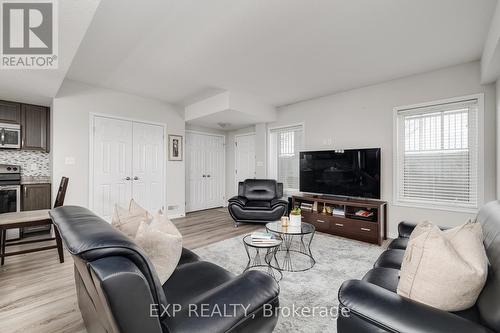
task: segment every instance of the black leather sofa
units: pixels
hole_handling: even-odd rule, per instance
[[[73,206],[67,206],[53,209],[50,214],[64,242],[74,261],[75,280],[79,307],[88,333],[219,332],[272,332],[277,322],[277,316],[264,316],[264,305],[267,310],[277,309],[279,289],[275,280],[265,273],[252,271],[236,276],[220,267],[208,262],[200,261],[196,254],[184,248],[179,265],[167,282],[161,285],[154,269],[148,258],[138,246],[126,236],[85,208]],[[246,311],[241,307],[235,307],[231,304],[242,304],[249,307]],[[216,309],[223,311],[221,315],[209,315]],[[204,312],[202,306],[208,310]]]
[[[477,221],[482,224],[486,252],[490,262],[487,282],[476,303],[472,308],[453,313],[443,311],[411,300],[400,296],[396,292],[399,276],[399,271],[408,239],[415,225],[407,222],[400,222],[399,227],[399,237],[391,242],[388,249],[382,253],[371,270],[360,280],[351,280],[344,282],[339,291],[339,296],[340,307],[347,311],[348,316],[339,316],[337,322],[339,333],[354,332],[446,332],[462,333],[485,332],[500,332],[500,201],[495,201],[487,204],[481,208],[477,216]]]
[[[235,222],[235,226],[238,226],[238,223],[265,223],[278,220],[288,211],[288,201],[283,199],[283,184],[269,179],[248,179],[243,182],[239,182],[238,187],[238,195],[229,199],[228,208],[230,214]]]

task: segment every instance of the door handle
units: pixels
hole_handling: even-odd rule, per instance
[[[133,180],[139,180],[139,177],[135,176],[134,176]]]
[[[27,187],[25,185],[24,188],[24,196],[27,197],[28,195],[27,191]]]
[[[5,137],[5,128],[2,128],[1,133],[1,144],[4,145]]]

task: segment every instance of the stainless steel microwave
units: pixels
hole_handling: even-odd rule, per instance
[[[16,124],[0,123],[0,148],[19,149],[21,146],[21,130],[20,125]]]

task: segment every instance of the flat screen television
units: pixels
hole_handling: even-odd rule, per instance
[[[369,149],[354,149],[323,151],[312,151],[300,152],[300,192],[341,196],[380,199],[381,148],[371,148]]]

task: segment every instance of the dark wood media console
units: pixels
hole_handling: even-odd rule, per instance
[[[346,198],[337,198],[329,196],[313,195],[297,195],[292,197],[292,207],[301,207],[302,211],[302,221],[313,224],[317,231],[376,244],[381,245],[383,240],[387,238],[387,202],[376,200],[350,199]],[[362,211],[366,212],[367,217],[356,215]],[[308,211],[311,206],[314,210]]]

